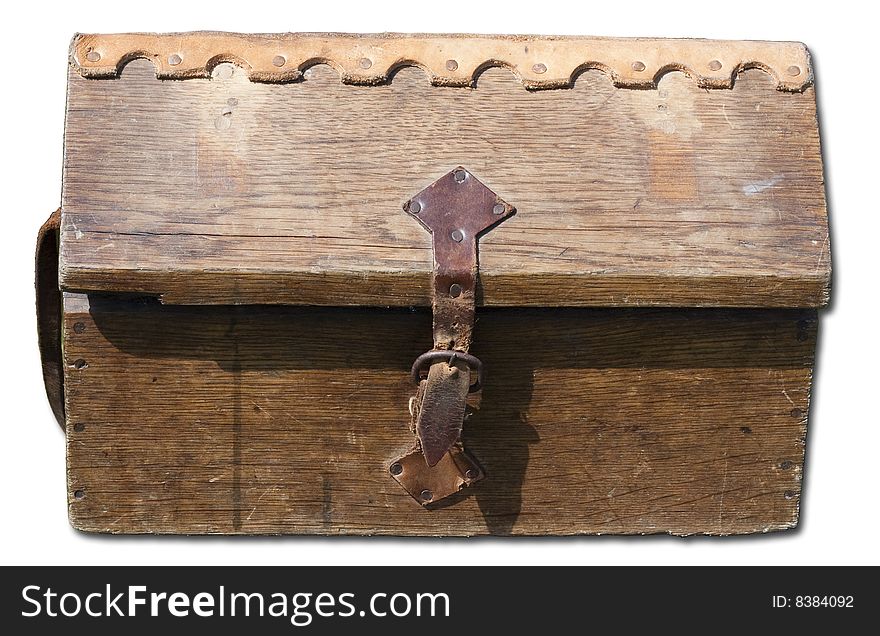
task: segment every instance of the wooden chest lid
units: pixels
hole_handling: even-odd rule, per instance
[[[480,303],[498,306],[819,306],[827,304],[830,280],[828,231],[812,69],[807,48],[798,43],[685,40],[478,36],[194,33],[75,36],[71,47],[65,146],[60,278],[63,290],[152,293],[168,303],[209,304],[430,305],[431,237],[401,208],[404,202],[455,166],[463,165],[518,211],[480,241]]]

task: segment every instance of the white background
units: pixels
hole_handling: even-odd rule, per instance
[[[877,305],[880,226],[878,204],[878,91],[880,62],[869,4],[747,1],[656,2],[474,2],[375,1],[273,2],[91,1],[83,2],[17,2],[4,5],[2,112],[2,192],[2,266],[4,311],[2,324],[0,456],[0,562],[24,564],[461,564],[744,564],[877,563],[878,496],[877,471],[880,437]],[[63,120],[68,45],[73,32],[180,31],[205,29],[250,32],[310,31],[523,33],[801,40],[814,54],[832,229],[833,304],[823,315],[817,371],[808,438],[808,456],[801,523],[797,531],[751,538],[622,538],[431,540],[279,538],[274,539],[117,537],[92,536],[74,531],[67,522],[63,435],[51,415],[42,386],[33,305],[33,246],[38,227],[60,201]]]

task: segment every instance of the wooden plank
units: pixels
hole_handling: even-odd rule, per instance
[[[786,529],[797,523],[816,324],[815,310],[503,309],[480,311],[473,352],[485,362],[488,377],[465,427],[464,442],[489,475],[436,510],[424,510],[388,475],[388,464],[412,444],[406,405],[414,390],[407,375],[412,359],[431,345],[429,311],[260,307],[184,307],[66,294],[64,323],[70,519],[81,530],[120,533],[243,533],[436,535],[625,533],[736,534]]]
[[[129,62],[117,80],[86,79],[70,68],[64,175],[61,280],[66,290],[130,291],[160,295],[166,303],[428,305],[431,237],[401,210],[401,203],[456,165],[464,165],[518,210],[517,216],[481,240],[481,302],[487,305],[638,306],[821,306],[827,302],[830,276],[828,233],[814,91],[781,92],[774,78],[755,68],[740,74],[733,88],[707,90],[679,72],[663,76],[655,90],[618,89],[597,69],[581,73],[570,90],[527,91],[507,69],[489,68],[471,88],[433,87],[420,69],[400,68],[390,83],[374,86],[345,85],[328,66],[313,66],[299,83],[255,84],[238,68],[220,63],[211,79],[160,81],[150,61]]]

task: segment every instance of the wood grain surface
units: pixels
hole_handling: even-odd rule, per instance
[[[814,92],[780,93],[772,76],[754,68],[739,75],[732,89],[707,90],[679,72],[663,76],[654,90],[617,89],[598,69],[582,72],[571,89],[526,91],[509,71],[493,67],[481,73],[474,88],[433,87],[420,69],[400,68],[387,85],[347,86],[325,65],[309,69],[300,83],[253,84],[241,69],[220,63],[210,79],[160,81],[150,61],[129,62],[118,79],[87,79],[70,69],[64,171],[61,282],[69,291],[126,291],[159,295],[167,303],[369,305],[429,305],[430,237],[400,209],[403,202],[456,165],[462,164],[517,209],[519,214],[480,241],[481,304],[500,306],[687,306],[812,307],[827,303],[830,274],[828,234]]]
[[[816,323],[815,310],[781,309],[488,309],[480,311],[472,351],[484,361],[488,375],[464,429],[465,445],[487,471],[486,479],[435,508],[424,510],[388,475],[388,464],[412,444],[407,403],[414,390],[407,375],[412,360],[431,345],[429,310],[266,307],[174,307],[151,300],[65,294],[64,323],[69,508],[72,525],[85,531],[123,533],[242,533],[435,535],[624,533],[733,534],[789,529],[797,523]]]

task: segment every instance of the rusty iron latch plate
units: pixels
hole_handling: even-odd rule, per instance
[[[404,204],[404,209],[431,233],[433,246],[433,330],[434,348],[416,359],[411,373],[419,388],[412,411],[412,427],[417,437],[416,449],[392,463],[390,470],[395,479],[418,501],[424,505],[449,495],[482,478],[483,472],[459,444],[465,413],[467,394],[479,390],[483,377],[482,363],[468,352],[473,333],[478,275],[478,255],[477,244],[479,236],[515,213],[515,209],[460,165],[436,181]]]
[[[439,462],[433,467],[428,466],[420,450],[415,448],[391,464],[389,470],[393,478],[423,506],[450,496],[483,478],[483,473],[473,458],[459,445],[455,445],[449,452],[445,453]]]

